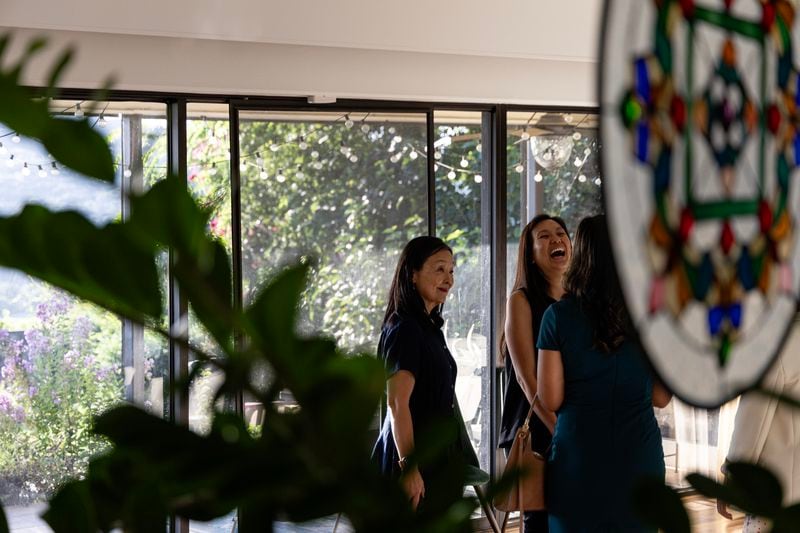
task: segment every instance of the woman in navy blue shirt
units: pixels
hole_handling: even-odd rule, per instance
[[[446,345],[442,330],[441,309],[453,284],[454,259],[452,251],[441,239],[426,236],[412,239],[401,253],[391,286],[379,344],[379,357],[384,361],[387,371],[387,412],[373,456],[385,474],[398,477],[414,509],[438,487],[446,485],[450,452],[457,447],[457,438],[437,457],[411,464],[408,459],[415,451],[415,445],[420,438],[440,428],[440,423],[454,420],[456,364]]]

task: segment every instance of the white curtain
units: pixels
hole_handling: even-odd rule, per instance
[[[677,445],[677,466],[682,477],[691,472],[697,472],[716,479],[721,479],[720,468],[727,455],[733,430],[733,424],[738,404],[738,398],[726,403],[717,410],[708,410],[691,407],[676,398],[673,402],[675,437]]]

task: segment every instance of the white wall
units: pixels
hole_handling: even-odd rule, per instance
[[[30,35],[47,35],[53,49],[72,43],[79,53],[65,80],[66,86],[85,87],[98,85],[108,72],[117,74],[116,88],[184,92],[271,95],[329,94],[337,97],[575,105],[593,105],[600,10],[600,0],[518,0],[439,2],[412,0],[390,4],[373,0],[292,0],[274,1],[240,0],[142,0],[124,3],[95,0],[56,2],[44,0],[2,0],[0,31],[14,27],[18,49]],[[26,78],[29,83],[42,84],[47,61],[39,61]]]

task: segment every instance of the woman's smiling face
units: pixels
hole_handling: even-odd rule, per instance
[[[454,283],[453,273],[454,263],[452,254],[447,250],[441,250],[426,259],[420,270],[413,273],[413,282],[424,303],[428,314],[436,306],[444,303],[450,289]]]
[[[534,262],[539,268],[548,280],[560,280],[567,269],[572,253],[571,242],[567,233],[556,221],[548,219],[539,223],[532,229],[533,249]]]

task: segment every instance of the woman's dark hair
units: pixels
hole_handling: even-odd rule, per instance
[[[536,300],[544,302],[547,298],[549,285],[541,270],[534,262],[534,247],[533,230],[540,223],[548,220],[552,220],[561,226],[568,235],[566,223],[559,217],[546,214],[538,214],[524,228],[520,237],[518,249],[516,271],[514,282],[511,293],[522,288],[526,289],[529,300]],[[505,328],[502,329],[500,337],[500,348],[498,354],[498,365],[504,365],[507,351],[507,345],[505,337]]]
[[[604,214],[583,219],[579,224],[573,244],[572,260],[564,279],[565,291],[576,298],[581,308],[588,316],[594,330],[593,347],[605,353],[613,352],[621,345],[630,331],[630,320],[624,301],[619,281],[612,258],[610,242]]]
[[[421,269],[426,260],[439,251],[446,250],[453,254],[452,249],[439,238],[428,236],[421,236],[413,239],[407,243],[400,256],[389,291],[388,302],[382,325],[386,325],[394,313],[400,313],[420,317],[428,317],[440,328],[443,323],[441,316],[441,305],[434,308],[428,316],[424,303],[413,282],[413,274]]]

